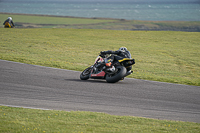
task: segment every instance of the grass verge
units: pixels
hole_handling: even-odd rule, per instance
[[[63,16],[38,15],[24,14],[4,13],[0,13],[0,23],[3,23],[8,16],[12,16],[15,24],[16,24],[16,28],[64,28],[71,29],[69,28],[78,29],[99,29],[120,30],[141,30],[145,31],[145,30],[149,31],[153,30],[154,31],[183,31],[200,32],[200,21],[150,21],[130,20],[118,19],[98,18],[79,18]],[[4,25],[0,25],[1,28]]]
[[[105,50],[116,50],[122,46],[126,46],[132,54],[132,57],[136,59],[136,63],[133,68],[134,73],[128,77],[134,78],[166,82],[200,86],[200,44],[199,46],[200,38],[200,32],[188,32],[156,31],[127,31],[105,30],[79,29],[8,29],[0,28],[0,59],[39,65],[60,68],[81,71],[93,64],[94,61],[99,52]]]
[[[66,132],[73,133],[71,132],[88,133],[98,132],[100,133],[104,132],[105,133],[113,132],[118,133],[124,133],[135,132],[140,133],[140,132],[144,133],[155,132],[153,133],[170,132],[175,132],[186,133],[190,132],[192,133],[196,133],[200,131],[200,123],[184,122],[173,121],[161,120],[149,119],[136,117],[126,116],[116,116],[103,113],[84,112],[76,111],[72,111],[68,112],[64,111],[46,110],[29,109],[0,106],[0,132],[18,132],[22,133],[37,132],[52,132],[59,133]]]
[[[21,28],[25,27],[32,28],[39,28],[37,27],[44,28],[50,28],[67,27],[71,26],[84,25],[92,25],[104,23],[108,23],[117,21],[118,20],[110,19],[92,19],[86,18],[64,17],[63,15],[63,17],[43,15],[37,15],[15,14],[4,14],[0,13],[0,22],[2,23],[7,19],[9,15],[12,16],[13,20],[16,25],[16,28],[22,27]],[[3,27],[3,25],[0,26]]]

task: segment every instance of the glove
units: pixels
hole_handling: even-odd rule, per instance
[[[105,57],[105,51],[101,51],[99,56],[103,57],[104,59]]]
[[[107,53],[105,51],[101,51],[100,53],[101,55],[105,55]]]

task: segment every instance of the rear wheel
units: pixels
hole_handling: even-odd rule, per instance
[[[86,80],[89,79],[89,76],[92,69],[90,66],[89,68],[85,69],[80,75],[80,79],[82,80]]]
[[[117,69],[116,73],[109,75],[108,73],[106,76],[106,81],[109,83],[113,83],[117,82],[123,78],[124,78],[124,77],[126,73],[126,68],[122,66],[116,66],[116,71]]]

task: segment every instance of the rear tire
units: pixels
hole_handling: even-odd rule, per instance
[[[106,81],[109,83],[113,83],[117,82],[123,78],[125,76],[126,72],[126,68],[122,66],[116,66],[116,68],[118,71],[113,75],[111,75],[107,74],[106,77]]]
[[[89,79],[90,74],[92,69],[90,66],[89,68],[87,68],[80,74],[80,78],[81,80],[85,80]]]

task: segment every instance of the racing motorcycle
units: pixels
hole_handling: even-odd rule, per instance
[[[90,78],[97,79],[104,79],[109,83],[114,83],[119,81],[125,79],[123,78],[131,74],[134,71],[129,71],[128,73],[126,68],[131,67],[134,63],[135,65],[135,61],[134,59],[124,58],[118,56],[118,60],[115,59],[115,60],[110,59],[109,57],[114,56],[116,55],[102,55],[100,54],[96,59],[94,65],[91,66],[85,69],[80,75],[80,79],[82,80],[86,80]]]

